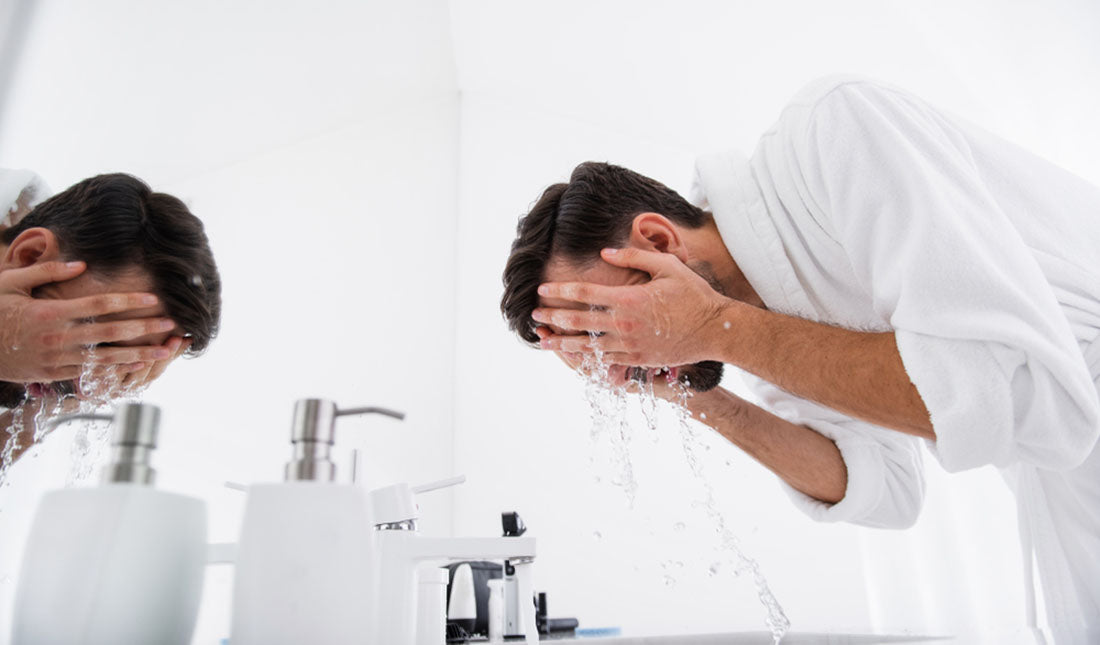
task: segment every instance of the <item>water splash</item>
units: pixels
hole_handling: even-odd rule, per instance
[[[658,429],[659,421],[659,400],[655,393],[653,382],[647,379],[647,381],[639,385],[639,399],[640,409],[643,416],[649,429],[652,441],[657,441],[659,437]]]
[[[697,430],[689,421],[692,416],[686,405],[693,394],[686,384],[674,384],[678,399],[674,406],[681,430],[681,442],[685,457],[694,475],[704,490],[703,508],[715,527],[722,548],[734,557],[734,575],[738,576],[745,571],[751,573],[758,597],[767,612],[766,623],[773,636],[773,643],[777,645],[790,628],[790,622],[771,590],[756,561],[743,552],[739,538],[729,529],[724,516],[720,511],[710,482],[705,478],[696,449],[700,443]],[[709,575],[717,575],[718,569],[715,562],[708,570]]]
[[[758,597],[767,614],[765,621],[777,645],[789,629],[790,623],[767,583],[756,561],[743,552],[738,538],[729,528],[718,506],[712,487],[704,475],[697,451],[700,444],[706,452],[710,447],[699,440],[697,429],[689,422],[691,418],[687,405],[692,394],[687,377],[669,381],[676,394],[676,400],[672,405],[679,423],[681,445],[692,473],[701,484],[705,494],[704,501],[692,503],[693,507],[702,508],[713,524],[722,549],[731,555],[731,573],[736,578],[743,572],[750,572]],[[628,499],[630,508],[634,507],[637,485],[630,453],[630,429],[626,419],[627,393],[625,386],[612,386],[608,377],[608,366],[597,333],[589,332],[592,351],[585,353],[579,370],[584,380],[584,394],[592,413],[591,439],[595,443],[605,438],[609,440],[619,472],[612,483],[622,488]],[[645,379],[638,386],[642,414],[654,440],[658,438],[659,403],[651,379]],[[662,562],[664,585],[671,587],[677,583],[675,572],[684,566],[682,562]],[[714,562],[708,568],[708,576],[717,576],[722,567],[722,562]],[[681,531],[684,523],[677,523],[674,528]],[[597,530],[593,535],[598,540],[601,536]],[[667,367],[662,373],[670,373]]]
[[[584,353],[580,371],[585,381],[585,398],[591,408],[592,420],[591,439],[596,443],[606,438],[610,445],[614,462],[618,465],[619,471],[610,482],[622,489],[627,498],[629,508],[633,509],[637,490],[637,484],[631,459],[629,447],[631,437],[630,428],[625,415],[628,399],[625,387],[612,387],[608,379],[608,369],[597,333],[589,333],[593,351]]]
[[[8,473],[14,461],[16,451],[20,445],[20,439],[24,431],[24,406],[20,405],[11,410],[11,418],[8,430],[8,438],[0,455],[0,486],[7,486],[11,484],[7,479]]]
[[[124,376],[116,366],[97,365],[95,347],[86,347],[80,376],[77,380],[76,388],[80,395],[78,412],[83,413],[104,413],[109,406],[118,401],[133,402],[140,399],[143,387],[124,387]],[[84,420],[81,424],[70,447],[70,467],[66,483],[68,487],[89,483],[108,457],[110,433],[110,423]]]
[[[10,485],[8,474],[21,448],[26,448],[31,458],[38,458],[40,447],[48,432],[47,421],[65,412],[99,412],[117,400],[134,401],[139,400],[145,385],[129,386],[124,383],[124,376],[117,367],[97,365],[95,347],[86,347],[80,373],[74,384],[77,394],[57,394],[40,398],[29,398],[9,412],[8,437],[0,453],[0,486]],[[109,432],[104,424],[84,421],[74,436],[70,449],[71,463],[65,485],[70,486],[88,481],[98,465],[105,461]]]
[[[715,498],[714,491],[704,474],[698,450],[710,448],[698,438],[698,430],[690,423],[691,415],[687,406],[692,394],[690,383],[685,379],[670,382],[676,395],[672,406],[680,427],[680,439],[685,458],[696,480],[702,484],[704,499],[691,504],[703,510],[713,525],[720,547],[729,554],[731,576],[738,577],[744,572],[749,572],[760,602],[767,613],[765,621],[776,645],[790,629],[790,621],[772,592],[756,560],[746,555],[737,536],[730,530]],[[585,399],[592,410],[592,441],[608,438],[620,471],[613,482],[626,492],[631,510],[634,505],[637,486],[629,452],[630,429],[626,419],[627,395],[625,387],[612,386],[607,377],[607,364],[596,334],[590,334],[593,351],[585,354],[581,367]],[[639,387],[641,413],[655,441],[658,436],[658,398],[651,382],[642,382]],[[664,585],[672,588],[676,583],[676,572],[683,567],[683,562],[670,560],[661,563]],[[707,576],[715,578],[723,567],[720,561],[707,566]],[[672,526],[678,533],[686,527],[681,521]]]

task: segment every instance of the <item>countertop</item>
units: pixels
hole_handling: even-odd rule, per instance
[[[591,643],[595,645],[772,645],[772,637],[770,633],[762,631],[720,634],[649,636],[586,637],[580,638],[543,641],[549,643],[568,642]],[[781,640],[781,645],[880,645],[908,643],[950,643],[954,638],[941,636],[827,634],[803,633],[790,633]]]

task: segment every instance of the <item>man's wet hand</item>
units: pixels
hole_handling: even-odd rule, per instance
[[[715,358],[719,354],[711,345],[716,329],[724,329],[721,318],[724,311],[737,303],[714,290],[707,282],[672,254],[628,249],[604,249],[602,258],[612,265],[644,271],[652,278],[642,285],[610,286],[579,282],[546,283],[539,286],[539,296],[571,301],[588,307],[581,309],[537,308],[533,313],[534,321],[563,330],[582,330],[600,333],[598,342],[608,363],[653,367],[685,365]],[[552,334],[540,340],[541,348],[564,352],[589,352],[593,350],[590,335],[568,335]]]
[[[47,262],[27,267],[7,270],[0,274],[0,380],[15,382],[50,382],[78,378],[87,356],[87,347],[127,341],[172,329],[175,323],[163,317],[94,322],[94,317],[140,310],[156,305],[158,298],[150,293],[127,293],[103,294],[67,300],[55,300],[31,297],[33,290],[44,285],[73,279],[85,271],[86,265],[81,262]],[[171,348],[156,346],[97,347],[94,358],[95,364],[129,366],[171,359]]]

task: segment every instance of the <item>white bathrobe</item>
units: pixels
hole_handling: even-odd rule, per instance
[[[992,135],[948,117],[908,93],[861,79],[837,78],[820,81],[803,90],[761,140],[751,160],[729,153],[702,157],[697,164],[696,202],[712,211],[730,253],[770,310],[858,330],[893,331],[907,372],[929,410],[937,441],[929,446],[948,472],[995,464],[1016,493],[1024,548],[1034,550],[1050,623],[1060,642],[1100,642],[1100,373],[1100,189]],[[841,520],[874,526],[907,527],[918,513],[924,491],[917,445],[908,438],[809,403],[761,381],[760,398],[778,414],[834,438],[846,462],[850,478],[845,499],[831,506],[788,491],[815,520]]]
[[[38,175],[31,171],[0,168],[0,227],[9,227],[18,223],[33,207],[50,196],[48,187]]]

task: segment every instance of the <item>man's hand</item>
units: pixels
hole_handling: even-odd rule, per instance
[[[167,358],[144,364],[143,368],[131,372],[124,377],[121,384],[122,389],[127,392],[137,392],[144,389],[163,373],[170,363],[185,353],[192,343],[191,339],[175,336],[168,338],[163,346],[173,353]]]
[[[567,300],[590,306],[590,310],[539,308],[533,311],[533,320],[565,330],[593,331],[601,334],[599,342],[608,363],[654,367],[683,365],[716,358],[716,352],[708,346],[722,309],[733,302],[713,289],[707,282],[672,254],[628,249],[604,249],[601,257],[612,265],[644,271],[652,277],[645,284],[615,287],[588,283],[545,283],[537,290],[541,296]],[[541,339],[541,348],[569,352],[592,351],[588,335],[555,335]]]
[[[121,342],[172,329],[175,323],[166,318],[144,318],[106,322],[88,322],[94,317],[127,312],[149,307],[158,303],[156,295],[145,293],[104,294],[68,300],[35,299],[30,295],[34,289],[49,283],[66,281],[80,275],[87,266],[82,262],[49,262],[7,271],[0,274],[0,380],[15,382],[48,382],[78,378],[86,356],[86,347]],[[174,353],[169,346],[134,346],[130,347],[97,347],[94,358],[97,364],[118,365],[127,371],[145,366],[140,364],[170,359]]]
[[[645,381],[650,383],[655,396],[671,402],[678,402],[682,400],[683,386],[676,386],[672,373],[662,370],[650,369],[645,371]],[[623,386],[628,393],[635,394],[641,392],[645,385],[632,376],[626,376],[622,365],[610,364],[605,362],[604,366],[608,371],[607,375],[608,383],[614,386]],[[568,367],[577,372],[583,374],[584,353],[572,352],[554,351],[555,355]],[[536,334],[543,340],[555,336],[547,327],[535,327]],[[562,338],[576,338],[582,335],[587,337],[587,333],[576,335],[563,335]]]

